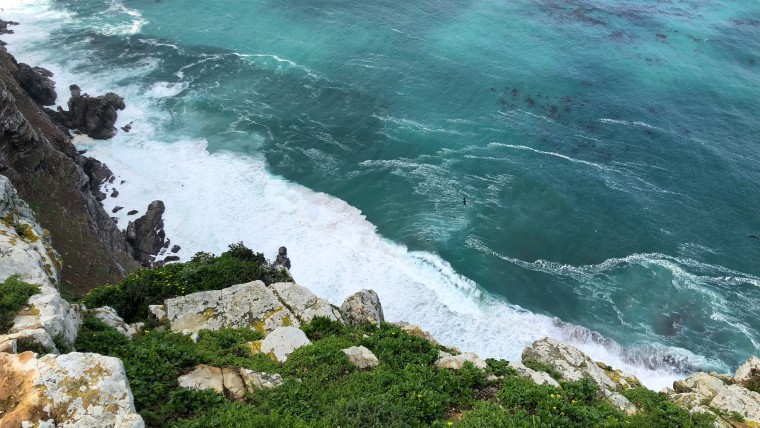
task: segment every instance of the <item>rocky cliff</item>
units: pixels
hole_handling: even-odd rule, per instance
[[[117,281],[136,266],[131,257],[131,249],[111,218],[104,210],[90,189],[98,187],[98,177],[87,174],[85,167],[89,160],[78,153],[67,134],[62,131],[43,110],[38,102],[49,104],[56,93],[52,87],[49,72],[18,63],[4,48],[0,46],[0,174],[9,178],[23,199],[27,201],[45,228],[50,231],[54,247],[63,258],[62,281],[70,291],[82,292],[105,283]],[[97,130],[102,134],[110,134],[101,123]]]

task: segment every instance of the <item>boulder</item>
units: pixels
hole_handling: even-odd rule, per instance
[[[150,203],[145,214],[133,222],[130,221],[125,232],[125,237],[128,244],[134,249],[135,255],[135,259],[147,267],[151,266],[157,256],[166,243],[166,236],[162,216],[165,210],[164,202],[157,200]]]
[[[137,330],[133,327],[125,322],[118,314],[115,309],[108,306],[97,308],[89,311],[89,314],[93,316],[108,325],[116,329],[120,333],[131,338],[137,334]]]
[[[748,423],[760,424],[760,394],[754,391],[750,391],[743,387],[738,385],[731,385],[720,389],[714,399],[710,402],[710,406],[728,414],[735,412],[743,416]]]
[[[224,379],[222,369],[206,365],[199,365],[192,371],[178,378],[178,386],[192,389],[201,390],[212,390],[221,394],[224,392]]]
[[[282,385],[283,383],[281,375],[277,374],[270,374],[262,372],[256,372],[248,369],[240,368],[240,374],[242,379],[248,393],[252,393],[256,390],[275,388]]]
[[[223,368],[222,373],[224,388],[229,397],[235,400],[242,401],[244,398],[246,391],[245,385],[238,369],[230,368]]]
[[[311,344],[310,340],[308,339],[303,331],[294,327],[278,327],[266,336],[260,343],[260,351],[268,355],[278,362],[283,362],[287,360],[288,356],[298,348]]]
[[[477,368],[482,370],[488,367],[485,361],[479,358],[477,354],[469,352],[453,356],[447,353],[441,351],[439,354],[440,358],[435,363],[436,367],[450,369],[458,370],[464,367],[464,362],[470,362]]]
[[[330,305],[328,301],[318,297],[306,288],[291,282],[283,282],[270,285],[270,287],[275,293],[281,302],[302,322],[306,323],[311,321],[314,317],[319,316],[325,317],[335,321],[343,321],[340,313]]]
[[[166,321],[167,314],[165,305],[149,305],[150,317],[156,322],[160,324]]]
[[[196,333],[202,329],[217,330],[224,328],[252,328],[261,332],[269,332],[281,326],[300,325],[298,319],[277,298],[273,292],[260,281],[256,281],[244,284],[240,284],[221,290],[205,291],[165,300],[166,318],[172,331],[188,334]]]
[[[54,105],[57,97],[55,89],[55,82],[49,78],[53,77],[53,73],[41,67],[32,67],[24,63],[19,63],[16,75],[20,85],[30,96],[35,102],[41,105]]]
[[[0,339],[0,353],[4,353],[15,354],[17,353],[17,339],[12,339],[7,338],[5,339]]]
[[[68,102],[68,111],[59,110],[49,116],[63,127],[70,129],[74,129],[95,139],[109,139],[116,134],[115,124],[117,117],[117,110],[122,110],[126,107],[123,98],[114,93],[108,93],[104,95],[93,97],[81,93],[81,89],[76,85],[70,85],[71,97]]]
[[[760,381],[760,359],[754,356],[752,356],[743,364],[737,369],[735,373],[732,381],[745,387],[750,380]]]
[[[376,292],[372,290],[362,290],[346,298],[341,306],[341,312],[346,323],[352,326],[360,326],[366,323],[378,324],[384,322],[384,317],[383,310]]]
[[[548,385],[556,387],[559,387],[559,383],[547,373],[540,371],[536,371],[527,367],[520,362],[515,361],[511,361],[510,366],[516,370],[519,376],[531,379],[535,383],[541,385]]]
[[[13,333],[19,333],[27,330],[44,329],[51,339],[55,339],[68,348],[73,349],[76,341],[79,327],[83,321],[82,306],[77,304],[71,304],[62,298],[57,290],[50,286],[41,286],[41,293],[31,296],[28,301],[28,307],[20,312],[14,319],[14,324],[8,332]]]
[[[0,353],[0,399],[4,412],[0,414],[0,426],[54,426],[92,428],[101,427],[144,428],[143,420],[135,411],[132,394],[121,361],[116,358],[84,353],[72,353],[64,355],[48,355],[38,359],[30,351],[16,355]]]
[[[41,328],[36,328],[32,329],[25,329],[18,332],[5,335],[0,335],[0,343],[11,341],[16,343],[14,354],[19,350],[23,351],[28,350],[42,351],[45,353],[58,354],[59,350],[47,331]]]
[[[375,355],[370,350],[363,346],[354,346],[343,350],[342,350],[348,357],[353,365],[360,369],[370,369],[379,365],[379,361]]]
[[[693,392],[685,392],[683,393],[679,393],[669,394],[669,399],[676,405],[687,409],[691,409],[697,407],[707,404],[711,401],[704,402],[704,396],[700,394]]]

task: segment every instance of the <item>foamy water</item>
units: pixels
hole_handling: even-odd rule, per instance
[[[518,360],[522,349],[541,337],[549,336],[575,344],[594,358],[636,375],[649,387],[657,390],[682,376],[665,371],[646,368],[667,365],[666,358],[682,360],[697,366],[706,359],[678,347],[633,344],[625,347],[580,327],[522,309],[482,290],[475,282],[457,273],[448,262],[433,253],[412,251],[382,237],[358,209],[337,198],[311,190],[270,173],[263,157],[208,152],[206,140],[190,135],[166,135],[162,129],[170,114],[160,109],[160,99],[177,96],[188,88],[188,82],[161,82],[146,88],[121,83],[152,70],[158,63],[149,61],[123,70],[88,75],[74,70],[75,61],[67,53],[45,51],[43,42],[57,26],[71,24],[71,15],[54,11],[48,1],[12,0],[5,5],[4,18],[21,22],[16,35],[4,37],[17,60],[48,68],[56,74],[60,103],[65,101],[66,86],[76,82],[92,95],[114,90],[125,98],[128,108],[120,114],[117,127],[133,122],[133,130],[127,134],[121,132],[110,141],[76,140],[77,146],[108,165],[118,177],[106,190],[117,188],[120,196],[103,201],[108,213],[116,206],[125,207],[114,215],[123,229],[133,217],[126,214],[131,209],[140,210],[140,216],[151,201],[159,198],[166,203],[165,224],[168,237],[183,248],[178,254],[184,261],[198,251],[219,253],[238,240],[272,258],[281,244],[287,246],[296,281],[336,304],[359,289],[372,288],[379,293],[388,320],[402,320],[421,325],[442,343],[486,356]],[[124,12],[124,23],[104,29],[104,34],[137,34],[145,20],[116,1],[111,10]],[[501,145],[505,147],[547,155],[598,168],[608,167],[525,146]],[[259,55],[298,69],[291,60],[272,55]],[[408,120],[407,126],[426,127]]]

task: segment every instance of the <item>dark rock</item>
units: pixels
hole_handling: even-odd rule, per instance
[[[124,208],[120,206],[117,206],[112,209],[112,213],[116,213]]]
[[[118,197],[119,193],[118,190],[114,189],[113,188],[110,196],[114,198],[117,197]]]
[[[83,161],[82,164],[82,168],[84,172],[89,179],[89,182],[87,186],[92,194],[99,201],[106,199],[106,194],[101,189],[101,185],[107,182],[113,175],[110,169],[103,163],[91,157],[82,157]]]
[[[278,254],[275,261],[274,261],[273,265],[277,266],[278,265],[283,266],[288,269],[292,268],[291,267],[291,263],[290,260],[287,256],[287,248],[283,246],[282,245],[279,249]]]
[[[180,257],[176,256],[166,256],[163,261],[166,263],[166,262],[170,262],[179,261],[180,259]]]
[[[117,117],[117,110],[122,110],[126,107],[123,98],[116,94],[110,92],[104,95],[93,97],[81,92],[80,88],[76,85],[70,85],[71,97],[67,103],[69,111],[65,111],[59,107],[56,112],[49,109],[45,110],[51,119],[65,129],[74,129],[95,139],[108,139],[114,136],[116,132],[115,124]]]
[[[19,63],[16,76],[21,86],[31,97],[35,102],[41,105],[54,105],[57,97],[55,89],[55,82],[49,78],[54,75],[49,71],[39,67],[32,67],[23,63]]]
[[[10,26],[15,25],[19,25],[19,23],[18,22],[10,21],[6,21],[0,20],[0,35],[5,34],[12,34],[15,32],[14,31],[7,28]]]
[[[165,243],[166,238],[162,216],[165,210],[164,202],[158,200],[152,202],[144,215],[133,222],[129,222],[125,235],[126,241],[132,246],[135,251],[135,259],[144,266],[151,266],[155,255],[159,254]]]
[[[127,215],[134,215],[138,213],[138,210],[132,210],[128,211]]]
[[[114,223],[118,223],[119,219],[116,217],[111,217],[111,219],[112,219]]]
[[[132,123],[134,122],[130,122],[130,123],[122,127],[121,126],[122,131],[126,133],[130,131],[132,128]]]
[[[172,245],[171,251],[172,253],[176,253],[180,251],[181,249],[182,248],[178,245],[174,245],[173,247]]]

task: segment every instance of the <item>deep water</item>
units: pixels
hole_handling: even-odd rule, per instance
[[[336,303],[355,290],[371,287],[379,292],[390,318],[419,323],[446,342],[490,356],[516,358],[523,347],[545,334],[574,342],[598,358],[625,365],[655,387],[695,369],[728,371],[759,350],[760,260],[760,232],[760,2],[623,0],[342,1],[238,0],[183,2],[176,0],[7,0],[0,18],[20,20],[16,35],[5,37],[14,55],[57,72],[59,103],[65,105],[67,84],[77,83],[90,93],[112,90],[124,95],[129,108],[120,117],[119,126],[133,121],[134,130],[109,142],[80,143],[121,175],[119,200],[106,200],[106,208],[126,204],[142,209],[155,197],[167,201],[167,231],[186,259],[199,250],[221,252],[227,244],[241,240],[273,257],[279,244],[288,246],[297,280]]]

